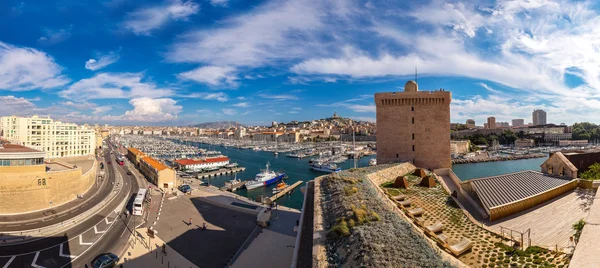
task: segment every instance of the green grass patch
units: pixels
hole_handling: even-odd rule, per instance
[[[392,188],[391,189],[387,189],[387,192],[392,196],[397,196],[401,194],[401,193],[398,189]]]
[[[392,181],[387,181],[389,182],[385,182],[381,184],[381,187],[386,188],[394,188],[393,186],[394,182]]]

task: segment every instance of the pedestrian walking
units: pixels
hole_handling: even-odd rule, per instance
[[[189,221],[189,226],[193,225],[192,224],[192,218],[190,218]]]
[[[207,229],[207,226],[205,222],[203,222],[203,228],[202,226],[203,230],[205,230]]]

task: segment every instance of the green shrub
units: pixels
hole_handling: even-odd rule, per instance
[[[531,246],[527,248],[525,252],[529,254],[545,254],[549,252],[549,250],[548,249],[537,246]]]
[[[366,208],[363,204],[362,208],[358,208],[353,205],[351,207],[353,214],[354,217],[358,224],[363,224],[369,222],[369,215],[367,211],[366,212]]]
[[[342,220],[332,227],[328,233],[329,236],[333,236],[340,237],[346,236],[350,234],[350,231],[346,222],[345,219],[342,219]]]
[[[344,192],[346,196],[349,196],[353,194],[358,192],[358,189],[356,187],[348,186],[344,186]]]
[[[355,226],[355,224],[356,224],[354,219],[349,219],[348,222],[348,226],[351,228]]]
[[[373,212],[375,211],[371,212],[371,221],[378,221],[380,220],[380,216],[375,212]]]

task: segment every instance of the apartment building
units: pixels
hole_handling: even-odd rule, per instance
[[[47,158],[53,158],[79,156],[94,154],[96,146],[96,139],[95,130],[90,127],[56,121],[48,117],[39,117],[35,115],[31,117],[24,117],[12,116],[0,117],[0,132],[3,138],[13,143],[37,149],[45,152]]]

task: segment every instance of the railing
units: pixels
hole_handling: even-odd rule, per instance
[[[62,232],[66,228],[80,223],[102,209],[109,203],[114,200],[122,188],[123,184],[123,179],[113,166],[117,175],[116,181],[110,194],[102,201],[93,207],[75,217],[49,226],[28,230],[9,232],[4,232],[0,233],[0,246],[9,246],[38,240]],[[14,236],[10,238],[2,239],[7,235]]]

